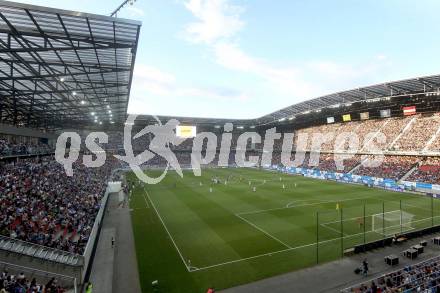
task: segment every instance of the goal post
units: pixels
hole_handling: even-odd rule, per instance
[[[398,234],[398,233],[408,231],[413,229],[412,224],[414,215],[410,213],[400,210],[394,210],[396,211],[391,211],[383,213],[373,214],[372,217],[372,231],[381,234],[389,235]]]

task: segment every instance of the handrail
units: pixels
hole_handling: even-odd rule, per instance
[[[34,157],[39,156],[43,156],[52,155],[56,152],[54,151],[49,151],[51,152],[33,153],[22,154],[18,154],[12,155],[14,154],[6,155],[0,155],[0,160],[5,159],[22,158]]]
[[[80,259],[83,257],[82,255],[66,251],[55,248],[50,247],[34,243],[22,240],[0,235],[0,240],[4,239],[8,241],[22,243],[32,247],[37,247],[43,249],[49,250],[54,252],[58,252],[58,253],[72,256],[76,257]],[[1,248],[0,249],[4,250],[6,249]]]

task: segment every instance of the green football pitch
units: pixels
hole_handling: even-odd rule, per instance
[[[384,190],[253,169],[224,168],[220,169],[204,169],[200,177],[194,176],[191,171],[185,171],[182,179],[174,172],[170,172],[161,183],[154,185],[143,185],[132,173],[126,178],[135,185],[130,198],[130,204],[140,279],[143,292],[153,292],[152,281],[158,280],[158,292],[205,292],[208,287],[222,289],[341,258],[344,251],[356,245],[385,238],[397,233],[415,230],[440,224],[440,205],[438,200],[413,194],[392,192]],[[213,182],[214,177],[218,179],[218,183]]]

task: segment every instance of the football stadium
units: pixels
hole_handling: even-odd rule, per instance
[[[440,75],[417,69],[398,76],[387,66],[401,68],[383,55],[377,56],[378,66],[368,64],[356,70],[324,63],[314,69],[332,76],[311,87],[296,77],[302,71],[248,55],[237,33],[258,24],[250,20],[244,27],[243,15],[259,18],[260,1],[245,4],[226,0],[180,1],[80,1],[23,3],[0,0],[0,293],[123,292],[208,293],[275,292],[440,292]],[[428,49],[396,48],[409,46],[398,35],[393,41],[393,50],[414,54],[398,60],[422,58],[435,59]],[[168,40],[165,36],[181,19],[184,8],[198,20],[184,27],[189,36],[173,32]],[[276,24],[277,18],[290,17],[288,3],[264,11]],[[175,76],[149,66],[148,62],[175,69],[189,85],[180,85]],[[426,28],[439,5],[426,2]],[[400,6],[402,16],[419,14],[415,4]],[[388,43],[383,38],[365,34],[366,42]],[[280,58],[299,54],[278,47]],[[236,91],[239,85],[256,89],[245,94]],[[396,33],[390,23],[379,32]],[[215,54],[217,64],[210,63],[208,54]],[[304,45],[308,51],[318,54],[314,46]],[[355,50],[354,58],[361,58],[363,52]],[[163,28],[155,27],[153,23],[166,23]],[[261,54],[270,47],[263,42]],[[204,73],[199,62],[212,74]],[[292,29],[297,33],[311,28]],[[424,25],[423,21],[406,25]],[[260,26],[256,34],[265,34]],[[328,30],[336,30],[330,22]]]

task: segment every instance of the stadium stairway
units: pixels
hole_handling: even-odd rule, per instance
[[[416,122],[417,118],[418,117],[413,117],[407,124],[400,132],[392,142],[388,145],[387,150],[391,150],[393,147],[406,132],[411,129],[411,126]]]
[[[367,158],[363,160],[362,161],[347,173],[351,174],[353,173],[360,168],[364,162],[368,160],[368,158]]]
[[[369,143],[373,141],[378,135],[382,130],[390,121],[389,119],[385,119],[384,122],[371,138],[365,143],[364,144],[361,149],[360,152],[364,151],[365,147],[369,145]]]
[[[406,180],[409,177],[418,169],[421,163],[419,160],[403,177],[398,180],[399,183]]]
[[[434,141],[439,137],[440,133],[440,126],[437,130],[427,143],[423,150],[422,151],[422,152],[426,152],[429,151],[430,148]]]

